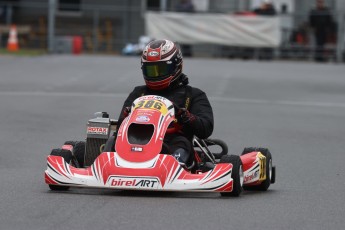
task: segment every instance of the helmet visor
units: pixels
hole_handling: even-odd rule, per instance
[[[174,65],[172,64],[168,64],[165,62],[157,62],[155,63],[144,63],[142,69],[144,76],[152,78],[156,78],[164,76],[171,75],[174,71]]]

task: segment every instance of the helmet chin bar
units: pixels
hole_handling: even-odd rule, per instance
[[[157,81],[150,81],[145,79],[145,84],[146,82],[147,87],[153,90],[163,90],[168,88],[171,83],[173,79],[173,76],[171,76],[163,80]]]

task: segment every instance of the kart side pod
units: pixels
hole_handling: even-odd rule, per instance
[[[109,119],[109,114],[106,112],[95,112],[95,118],[89,120],[87,124],[87,135],[85,148],[85,162],[84,166],[90,166],[95,160],[103,151],[105,144],[109,137],[116,129],[117,124],[117,120]]]

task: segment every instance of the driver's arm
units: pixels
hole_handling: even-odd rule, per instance
[[[193,134],[202,139],[206,139],[207,138],[212,134],[214,126],[213,111],[209,101],[205,93],[199,89],[195,88],[193,88],[191,105],[190,109],[190,113],[194,115],[195,119],[190,123],[186,125],[193,129]]]

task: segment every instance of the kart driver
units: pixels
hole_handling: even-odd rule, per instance
[[[118,120],[118,128],[129,113],[130,107],[136,98],[145,95],[156,95],[165,97],[174,103],[179,109],[175,112],[178,123],[182,125],[181,132],[165,135],[164,142],[169,148],[170,152],[179,162],[182,165],[189,166],[192,162],[192,149],[193,151],[192,140],[194,135],[202,139],[208,138],[212,134],[214,125],[212,108],[206,95],[203,91],[197,88],[189,86],[188,77],[182,73],[183,59],[181,51],[177,44],[168,40],[154,40],[147,45],[144,49],[141,58],[141,68],[146,85],[135,87],[124,103],[121,114]],[[114,147],[115,137],[111,137],[106,144],[104,151],[114,151]]]

